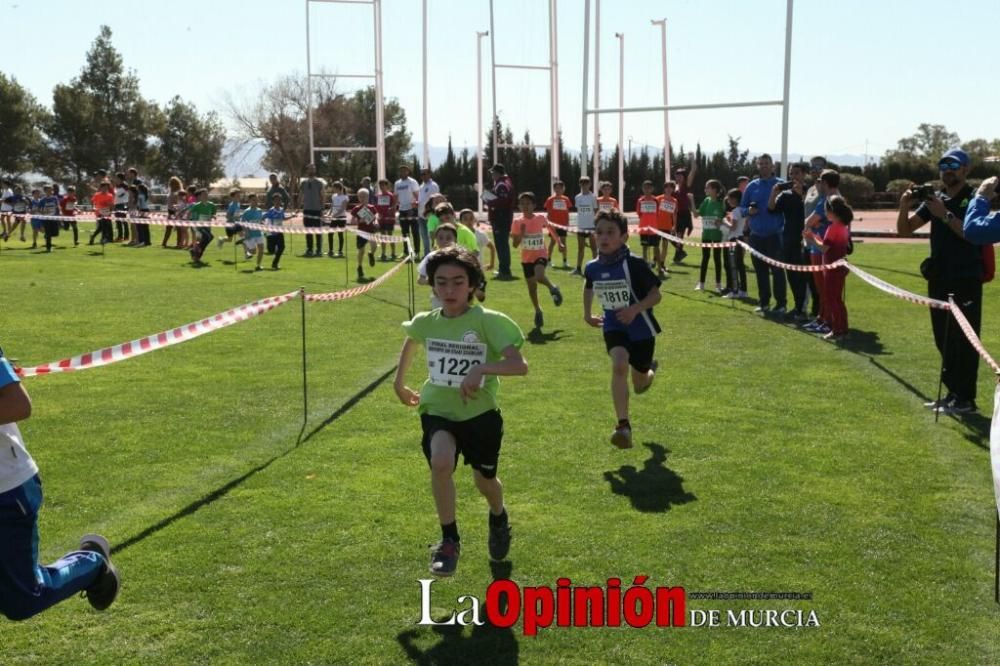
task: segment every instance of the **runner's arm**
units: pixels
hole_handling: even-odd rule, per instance
[[[419,344],[411,338],[407,337],[404,342],[397,364],[397,368],[394,383],[394,389],[398,398],[403,405],[410,406],[414,406],[419,405],[420,395],[405,385],[405,377],[416,353]]]

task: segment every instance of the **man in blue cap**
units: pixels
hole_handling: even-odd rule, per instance
[[[937,163],[944,188],[934,193],[923,193],[916,185],[902,195],[897,218],[897,230],[900,236],[911,236],[916,229],[930,222],[930,257],[921,264],[921,273],[928,282],[928,296],[946,302],[950,294],[978,335],[981,327],[984,264],[982,248],[964,238],[963,223],[975,190],[966,182],[971,162],[964,150],[953,149],[946,152]],[[977,353],[955,325],[947,334],[951,314],[945,310],[931,308],[931,320],[936,345],[943,358],[942,380],[949,392],[944,398],[926,403],[926,407],[943,412],[961,414],[976,411],[976,388],[979,360]],[[919,202],[918,208],[910,214],[910,207],[913,202]]]

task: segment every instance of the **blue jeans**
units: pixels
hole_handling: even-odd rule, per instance
[[[415,240],[415,253],[421,258],[429,254],[432,249],[428,228],[428,222],[426,218],[420,217],[417,224],[419,232],[419,241]],[[421,244],[422,242],[423,250],[421,254]]]
[[[72,551],[50,566],[40,566],[38,560],[39,538],[37,520],[42,501],[42,485],[38,475],[14,489],[0,494],[0,611],[11,620],[27,619],[89,587],[95,580],[104,566],[103,557],[98,553],[86,551]]]
[[[511,252],[509,243],[509,239],[513,220],[513,210],[507,209],[499,209],[494,211],[493,219],[491,223],[497,255],[498,265],[498,273],[503,276],[511,276]]]
[[[783,308],[787,306],[786,281],[784,271],[765,262],[754,255],[752,260],[757,280],[760,306],[769,307],[772,294],[770,279],[773,279],[773,293],[777,307]],[[780,261],[782,257],[782,239],[780,234],[764,237],[751,234],[749,243],[752,248],[770,258]]]

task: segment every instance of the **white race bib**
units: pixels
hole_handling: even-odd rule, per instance
[[[435,385],[454,388],[458,388],[473,366],[484,364],[486,360],[487,347],[485,343],[473,342],[461,342],[437,339],[427,339],[426,344],[426,351],[430,382]]]
[[[594,282],[594,291],[598,298],[603,310],[617,311],[625,308],[630,305],[630,292],[628,284],[625,280],[603,280]]]
[[[567,211],[567,206],[566,201],[562,199],[557,199],[553,201],[553,209],[559,211]]]
[[[660,210],[669,213],[674,213],[676,209],[676,204],[671,201],[664,200],[660,202]]]
[[[370,223],[374,220],[375,216],[366,206],[359,211],[358,216],[362,221],[366,223]]]
[[[541,250],[545,248],[544,235],[540,234],[532,234],[523,236],[521,245],[523,250]]]
[[[651,214],[656,212],[656,202],[647,200],[640,202],[640,213],[645,214]]]
[[[599,204],[599,209],[603,211],[609,211],[613,209],[614,203],[610,201],[600,201]]]
[[[391,197],[388,195],[381,195],[377,197],[377,205],[381,207],[386,207],[391,205]]]

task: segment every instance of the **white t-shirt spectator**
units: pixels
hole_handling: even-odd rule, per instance
[[[12,205],[6,200],[14,195],[10,187],[3,190],[2,196],[0,196],[0,212],[8,212],[12,211]]]
[[[394,189],[398,202],[400,211],[408,211],[413,209],[415,199],[419,201],[420,195],[420,187],[416,180],[411,177],[403,178],[399,179],[394,183]]]
[[[441,191],[438,185],[432,178],[420,186],[418,198],[418,209],[420,214],[422,215],[427,202],[434,194],[437,194]]]
[[[576,225],[579,230],[592,231],[595,227],[594,223],[598,204],[596,195],[593,192],[585,194],[581,193],[576,195],[575,200],[575,206],[577,210]]]
[[[334,194],[331,198],[331,215],[333,219],[346,219],[347,215],[347,208],[349,201],[349,197],[345,194]]]

